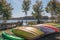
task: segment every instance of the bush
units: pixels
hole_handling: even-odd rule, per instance
[[[32,25],[30,26],[35,25],[38,23],[34,21],[30,22],[28,22],[28,25]]]

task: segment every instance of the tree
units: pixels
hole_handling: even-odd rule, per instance
[[[54,16],[55,18],[55,22],[57,22],[57,17],[60,11],[60,2],[57,1],[57,0],[53,0],[51,1],[47,4],[46,11],[49,13],[51,13],[51,16],[52,20]],[[52,21],[53,23],[53,20]]]
[[[33,16],[38,20],[37,22],[39,25],[40,21],[41,16],[42,18],[41,12],[43,11],[42,8],[42,1],[37,0],[35,4],[34,3],[33,8],[34,12],[32,12]]]
[[[28,12],[30,7],[31,1],[29,0],[24,0],[22,6],[23,12],[25,12],[26,17],[27,15],[27,10]],[[26,22],[27,24],[27,20],[26,18]]]
[[[7,22],[5,21],[11,18],[11,14],[12,8],[10,4],[6,2],[8,1],[4,0],[0,0],[0,14],[2,14],[2,18],[4,21],[5,24]]]

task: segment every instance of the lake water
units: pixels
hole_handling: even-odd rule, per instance
[[[22,20],[7,20],[7,23],[19,22],[20,21],[21,23]],[[28,21],[26,22],[36,21],[38,20],[27,20]],[[43,21],[52,21],[50,20],[40,20]],[[4,22],[2,21],[4,20],[0,20],[0,23]],[[26,20],[24,20],[23,21],[25,24]]]
[[[20,22],[23,21],[23,25],[26,25],[26,20],[7,20],[7,24],[8,23]],[[27,22],[36,21],[38,20],[27,20]],[[2,21],[4,20],[0,20],[0,23],[4,22]]]
[[[7,23],[12,23],[17,22],[21,22],[22,20],[7,20]],[[32,22],[33,21],[37,22],[37,20],[27,20],[27,22]],[[26,25],[26,20],[23,20],[23,26],[24,25]],[[52,20],[40,20],[46,22],[48,21],[49,22]],[[0,23],[4,22],[2,21],[4,20],[0,20]]]
[[[20,22],[23,21],[25,24],[26,20],[12,20],[7,20],[7,23],[19,22],[20,21]],[[27,20],[27,22],[34,21],[38,21],[36,20]],[[4,22],[2,21],[4,20],[0,20],[0,23]]]

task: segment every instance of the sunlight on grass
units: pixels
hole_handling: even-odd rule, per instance
[[[60,24],[52,23],[44,23],[46,24],[54,26],[60,28]]]

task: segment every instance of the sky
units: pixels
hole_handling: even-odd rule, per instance
[[[21,17],[25,16],[25,14],[22,9],[22,6],[23,0],[7,0],[8,3],[11,3],[12,8],[13,8],[12,12],[12,16],[13,18],[17,17]],[[33,15],[30,13],[33,11],[32,7],[35,3],[36,0],[31,0],[30,10],[29,10],[27,15],[29,16]],[[42,0],[43,4],[44,9],[45,8],[47,4],[50,0]],[[48,12],[47,14],[44,10],[44,12],[41,13],[46,16],[47,15],[47,16],[51,16]]]

